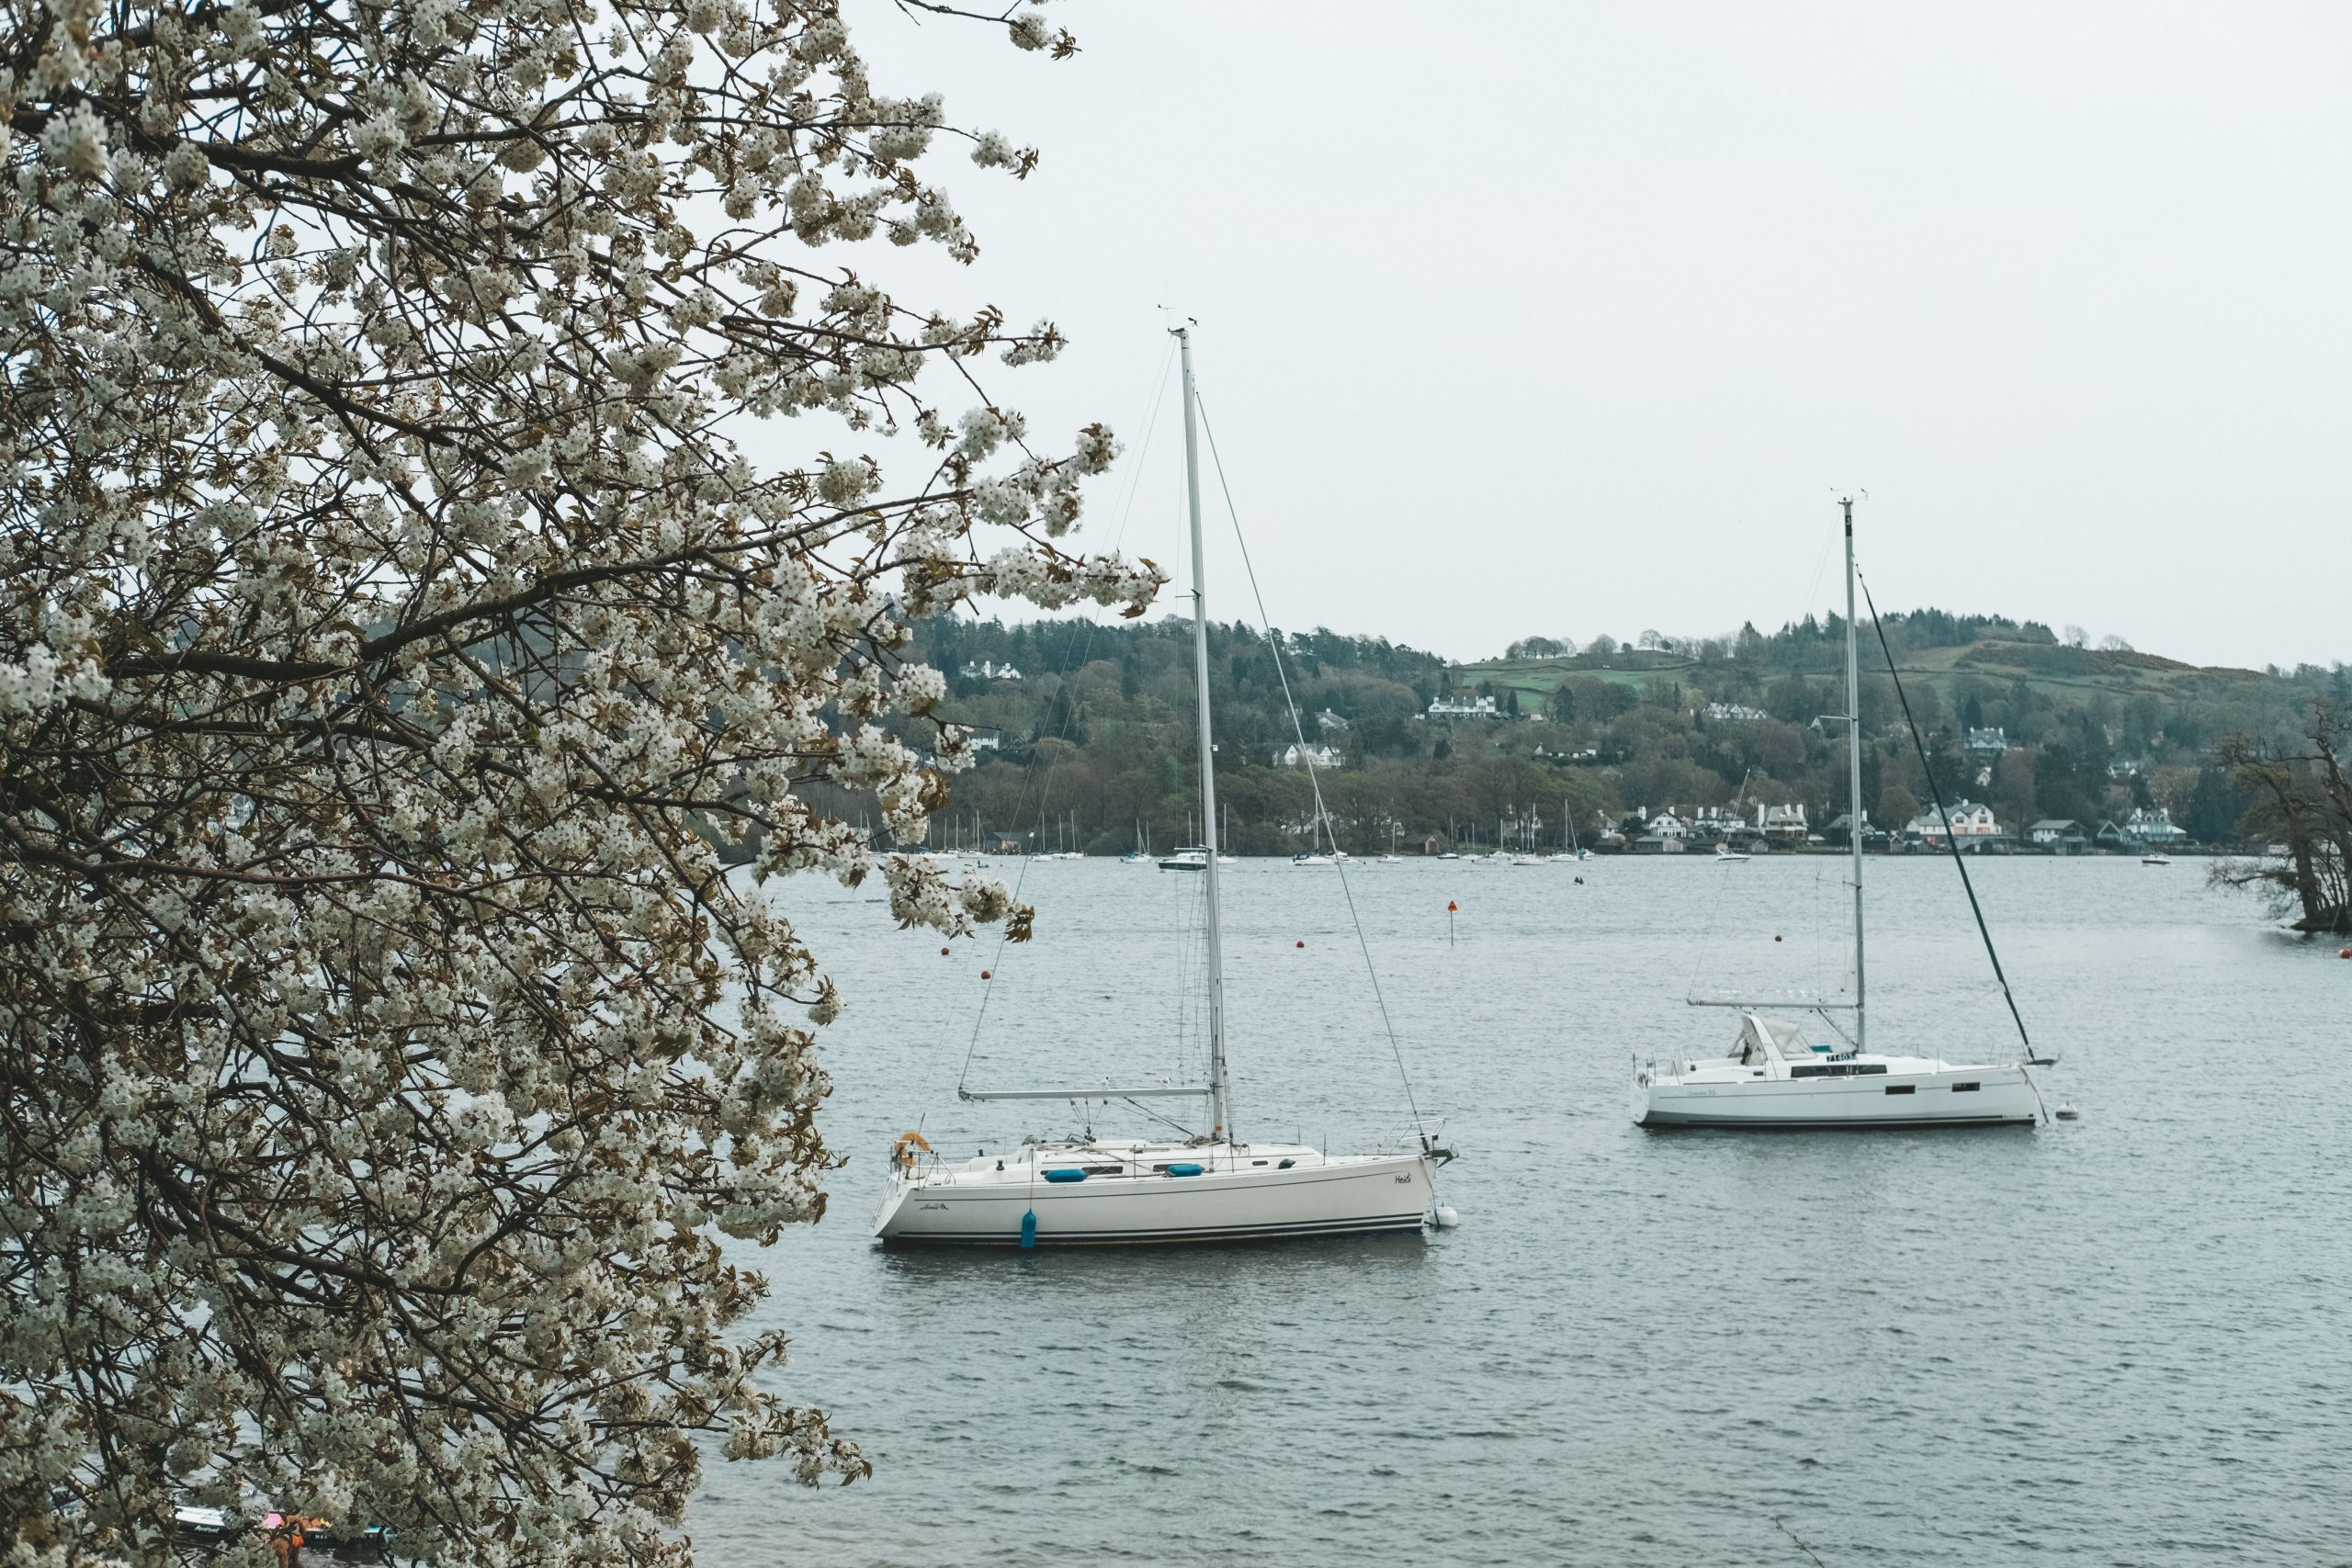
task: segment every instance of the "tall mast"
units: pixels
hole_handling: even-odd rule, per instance
[[[1848,608],[1846,649],[1849,766],[1849,841],[1852,853],[1855,1051],[1863,1050],[1866,1026],[1864,1008],[1863,839],[1861,785],[1860,725],[1852,499],[1841,498],[1844,519]]]
[[[1204,564],[1197,452],[1195,400],[1189,327],[1172,329],[1179,341],[1182,367],[1187,491],[1193,581],[1197,721],[1203,809],[1203,840],[1205,851],[1206,955],[1210,1052],[1209,1071],[1215,1135],[1231,1140],[1227,1108],[1228,1089],[1222,987],[1219,862],[1209,682],[1208,622],[1205,609]]]

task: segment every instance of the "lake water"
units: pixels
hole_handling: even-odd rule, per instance
[[[1733,1017],[1684,1004],[1692,985],[1835,984],[1842,969],[1841,861],[1806,856],[1719,867],[1690,857],[1535,867],[1361,863],[1348,873],[1420,1107],[1461,1156],[1439,1178],[1462,1228],[1431,1235],[1187,1249],[952,1254],[880,1249],[866,1235],[891,1138],[919,1122],[950,1156],[1076,1125],[1052,1102],[959,1108],[953,1091],[969,1049],[973,1087],[1036,1087],[1182,1073],[1198,1021],[1179,1016],[1197,878],[1100,861],[1031,865],[1039,940],[1019,951],[899,931],[867,897],[804,878],[776,888],[849,997],[825,1050],[838,1086],[825,1122],[840,1153],[830,1218],[759,1255],[796,1351],[776,1386],[823,1407],[876,1463],[870,1483],[808,1492],[776,1467],[714,1462],[689,1521],[704,1564],[1805,1562],[1775,1515],[1827,1564],[2302,1564],[2352,1562],[2352,1169],[2351,961],[2267,930],[2250,899],[2208,889],[2197,862],[1984,860],[1973,870],[2035,1044],[2064,1058],[2043,1084],[2082,1119],[2028,1130],[1842,1134],[1648,1134],[1628,1119],[1630,1058],[1729,1040]],[[1249,862],[1227,870],[1227,958],[1238,1131],[1357,1148],[1396,1134],[1408,1110],[1334,872]],[[2016,1043],[1948,861],[1871,863],[1871,1043],[2013,1060]]]

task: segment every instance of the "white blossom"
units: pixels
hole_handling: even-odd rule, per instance
[[[393,1523],[419,1561],[680,1565],[701,1430],[808,1481],[863,1474],[865,1458],[786,1392],[783,1333],[747,1327],[766,1283],[721,1261],[721,1236],[767,1243],[825,1210],[820,1031],[851,1005],[793,924],[793,871],[879,886],[910,926],[1027,937],[1034,914],[989,878],[955,885],[810,805],[861,791],[905,842],[971,752],[908,625],[986,592],[1143,612],[1163,581],[1151,563],[1077,552],[1065,538],[1117,444],[1099,424],[1052,451],[993,392],[952,425],[927,390],[1059,353],[1058,330],[900,300],[929,274],[859,240],[882,236],[971,263],[978,242],[925,162],[963,140],[936,95],[881,96],[832,0],[664,0],[619,14],[582,0],[429,0],[164,9],[54,0],[0,12],[0,332],[10,345],[0,559],[0,1033],[19,1071],[0,1099],[0,1502],[25,1566],[160,1559],[173,1494]],[[979,167],[1026,174],[1035,156],[991,132],[969,139]],[[1016,46],[1067,56],[1072,43],[1029,11],[1006,25]]]

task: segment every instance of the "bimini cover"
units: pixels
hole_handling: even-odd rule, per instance
[[[1739,1044],[1742,1055],[1751,1050],[1769,1053],[1781,1061],[1809,1061],[1815,1054],[1802,1040],[1798,1024],[1791,1021],[1770,1019],[1753,1013],[1744,1014],[1743,1028]]]

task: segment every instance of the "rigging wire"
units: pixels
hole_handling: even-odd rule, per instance
[[[1271,653],[1313,794],[1317,821],[1330,837],[1335,852],[1333,861],[1384,1027],[1408,1100],[1416,1136],[1426,1150],[1430,1144],[1398,1040],[1346,874],[1347,862],[1338,857],[1336,833],[1320,789],[1317,767],[1309,756],[1297,705],[1289,686],[1280,645],[1273,634],[1216,445],[1204,404],[1195,385],[1193,398],[1258,612],[1261,628]]]
[[[1826,1568],[1822,1561],[1808,1544],[1783,1523],[1780,1515],[1770,1516],[1770,1522],[1799,1547],[1818,1568]]]
[[[2003,969],[1955,835],[1921,733],[1912,713],[1883,625],[1858,566],[1856,574],[1920,763],[1947,840],[1996,978],[2027,1052],[2028,1065],[2045,1066],[2054,1063],[2055,1058],[2035,1058],[2030,1039]]]
[[[1171,344],[1156,378],[1156,389],[1122,509],[1109,546],[1114,552],[1118,548],[1129,522],[1169,381],[1169,371],[1177,352]],[[1075,719],[1075,705],[1067,699],[1067,679],[1071,669],[1084,667],[1100,626],[1090,618],[1077,660],[1066,660],[1057,675],[1063,683],[1062,739],[1067,739]],[[968,1079],[968,1073],[994,988],[984,990],[956,1086],[959,1098]],[[1048,763],[1045,776],[1037,782],[1039,822],[1041,826],[1053,776],[1059,764],[1058,757]],[[1001,931],[990,966],[991,973],[1001,971],[1010,945],[1010,935]],[[1024,856],[1012,891],[1013,901],[1018,903],[1035,856]]]

